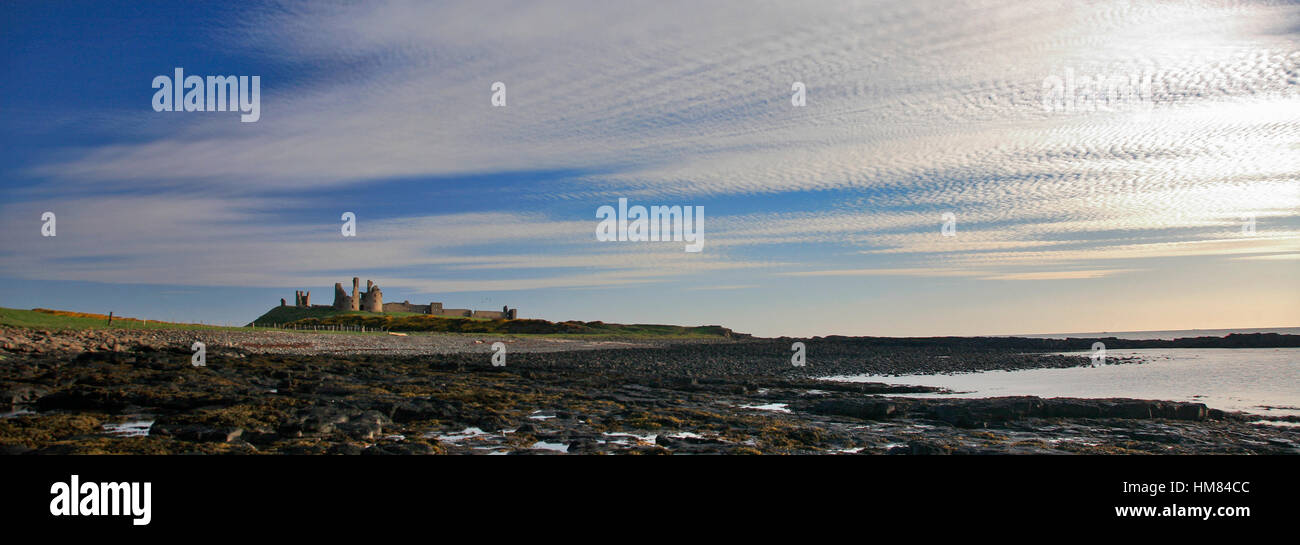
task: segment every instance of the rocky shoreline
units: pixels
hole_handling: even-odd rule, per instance
[[[725,341],[519,339],[457,335],[381,336],[268,331],[102,330],[82,332],[0,329],[0,452],[11,454],[120,453],[438,454],[670,453],[891,454],[1032,453],[1300,453],[1300,427],[1258,424],[1256,416],[1218,411],[1196,403],[1122,399],[944,398],[936,388],[820,380],[828,375],[934,373],[1088,365],[1087,357],[1024,353],[1009,347],[889,346],[849,339],[807,339],[807,365],[790,365],[790,339]],[[206,367],[192,366],[189,344],[198,337],[208,344]],[[506,366],[492,366],[490,344],[510,341]]]
[[[619,339],[603,338],[583,339],[552,337],[471,334],[425,334],[417,333],[394,335],[379,333],[317,332],[265,329],[135,329],[42,330],[0,326],[0,350],[39,357],[43,354],[73,354],[89,351],[133,352],[167,350],[189,350],[194,341],[202,341],[209,350],[228,350],[237,356],[245,354],[317,355],[355,355],[364,354],[413,355],[491,352],[491,343],[498,340],[507,343],[509,352],[547,352],[664,346],[670,344],[692,344],[724,341],[705,338],[668,341],[653,339]]]

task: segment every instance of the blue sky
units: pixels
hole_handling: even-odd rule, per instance
[[[409,2],[212,5],[11,2],[3,7],[0,68],[0,233],[0,306],[58,308],[187,321],[244,323],[300,288],[328,304],[333,283],[359,276],[379,283],[387,301],[443,302],[450,307],[519,307],[524,317],[689,324],[717,323],[763,335],[936,335],[1300,326],[1300,6],[1289,2],[1126,2],[1084,2],[600,3]],[[704,206],[705,250],[687,254],[680,243],[597,242],[595,210],[624,197],[634,204]],[[260,75],[261,120],[246,124],[231,112],[154,112],[151,81],[179,66],[192,75]],[[1072,111],[1044,107],[1049,82],[1067,78],[1085,90],[1089,79],[1149,81],[1149,87],[1101,104],[1076,92]],[[358,216],[356,238],[341,237],[339,217],[349,210]],[[58,236],[39,236],[44,211],[57,213]],[[491,106],[491,85],[506,83],[508,107]],[[791,84],[807,87],[806,107],[791,105]],[[955,217],[955,237],[940,233],[945,212]]]

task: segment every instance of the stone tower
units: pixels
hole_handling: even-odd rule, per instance
[[[382,290],[369,279],[367,282],[367,290],[361,294],[360,301],[360,310],[371,312],[382,313],[383,309]]]
[[[367,280],[365,290],[361,292],[360,277],[353,277],[352,281],[353,285],[351,295],[345,289],[343,283],[334,283],[334,300],[331,306],[334,310],[349,311],[361,311],[375,313],[385,313],[382,289],[371,280]],[[465,309],[445,309],[442,302],[431,302],[427,305],[412,305],[407,301],[389,304],[389,312],[407,312],[424,313],[437,316],[474,317],[493,319],[518,319],[518,309],[503,305],[500,311],[480,311]],[[310,292],[299,291],[295,293],[295,306],[310,307]]]
[[[360,310],[360,299],[358,291],[359,287],[359,277],[354,277],[352,280],[353,285],[351,299],[351,310],[356,311]]]
[[[332,307],[337,310],[353,310],[353,297],[348,296],[341,283],[336,283],[334,301]]]

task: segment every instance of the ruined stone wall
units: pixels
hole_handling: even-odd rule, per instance
[[[342,286],[342,283],[336,283],[334,301],[332,307],[337,310],[353,310],[355,302],[351,296],[349,296]]]
[[[361,294],[361,299],[359,309],[363,311],[381,313],[383,312],[382,291],[373,282],[368,280],[367,283],[367,290]]]
[[[501,311],[476,311],[468,309],[444,309],[441,302],[431,302],[427,305],[415,305],[405,301],[398,303],[384,303],[382,291],[373,281],[367,280],[366,291],[359,292],[359,277],[354,277],[352,293],[348,294],[341,283],[336,283],[334,289],[334,300],[332,305],[311,305],[309,291],[295,291],[295,306],[306,308],[331,308],[337,310],[349,310],[379,313],[392,312],[415,313],[454,317],[474,317],[490,319],[517,319],[517,309],[503,307]],[[286,304],[282,298],[281,305]]]
[[[501,311],[482,311],[476,310],[472,312],[472,317],[476,318],[493,319],[516,319],[517,315],[517,309],[512,309],[508,307],[503,307]]]
[[[383,312],[387,313],[394,312],[414,313],[425,314],[430,314],[430,305],[420,305],[410,304],[408,300],[400,303],[383,303]]]
[[[359,289],[359,278],[355,276],[352,280],[351,305],[351,310],[356,311],[360,311],[360,299],[358,291]]]

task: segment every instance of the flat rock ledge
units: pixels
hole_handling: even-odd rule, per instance
[[[939,421],[965,428],[978,428],[1026,418],[1073,418],[1162,419],[1192,421],[1202,421],[1208,418],[1223,419],[1224,413],[1199,403],[1112,398],[1107,399],[1053,398],[1045,399],[1033,396],[1017,396],[977,399],[958,399],[944,400],[928,399],[880,398],[837,399],[797,403],[790,408],[815,414],[850,417],[868,420],[878,420],[894,418],[919,418]]]

